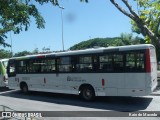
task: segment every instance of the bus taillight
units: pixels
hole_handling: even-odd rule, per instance
[[[105,84],[105,80],[103,78],[102,80],[102,86],[106,85]]]
[[[150,50],[148,48],[146,51],[146,72],[151,72],[151,68],[150,55]]]

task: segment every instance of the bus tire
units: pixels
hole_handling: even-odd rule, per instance
[[[22,83],[20,87],[22,92],[26,94],[28,93],[28,87],[26,83]]]
[[[93,101],[95,97],[95,92],[93,87],[89,85],[85,85],[87,86],[83,86],[80,91],[80,96],[81,96],[83,100],[88,101]]]

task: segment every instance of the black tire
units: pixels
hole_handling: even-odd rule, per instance
[[[88,101],[93,101],[95,97],[95,92],[93,88],[94,87],[89,86],[85,86],[83,87],[82,88],[80,94],[83,100]]]
[[[21,87],[21,91],[26,94],[28,93],[28,88],[27,84],[22,84]]]

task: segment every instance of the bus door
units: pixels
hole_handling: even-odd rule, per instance
[[[57,68],[55,80],[52,80],[55,82],[53,83],[55,88],[57,89],[55,90],[62,91],[64,92],[62,93],[67,93],[71,91],[70,86],[66,81],[67,81],[67,78],[70,72],[71,74],[72,70],[72,67],[73,69],[71,62],[71,57],[65,56],[67,57],[61,57],[57,58]]]
[[[15,87],[17,87],[18,81],[16,78],[15,64],[15,60],[9,60],[7,69],[8,77],[8,85],[10,89],[10,86]]]
[[[28,81],[28,83],[31,89],[37,90],[42,89],[46,89],[48,92],[48,89],[54,89],[52,88],[53,86],[53,82],[52,82],[55,77],[53,75],[51,70],[52,70],[51,68],[53,63],[52,60],[48,59],[41,59],[37,58],[39,59],[35,59],[31,60],[33,59],[27,61],[27,72],[30,74],[24,74],[25,81]]]

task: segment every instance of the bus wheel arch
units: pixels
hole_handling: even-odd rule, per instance
[[[23,93],[28,93],[28,86],[26,82],[21,82],[20,84],[20,88]]]
[[[94,100],[95,96],[95,91],[92,85],[88,84],[82,84],[79,88],[79,94],[83,100],[87,101],[91,101]]]

